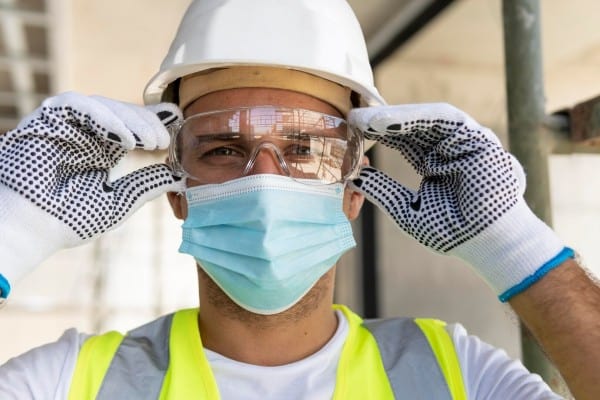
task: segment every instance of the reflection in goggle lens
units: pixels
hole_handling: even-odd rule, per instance
[[[309,179],[318,184],[327,184],[344,181],[356,176],[362,155],[362,137],[359,132],[348,129],[346,122],[341,118],[309,110],[264,106],[258,107],[242,108],[197,114],[188,118],[174,129],[170,150],[169,160],[176,174],[194,180],[202,184],[224,182],[250,174],[260,152],[271,152],[278,163],[282,173],[295,179]]]

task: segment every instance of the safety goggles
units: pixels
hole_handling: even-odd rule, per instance
[[[305,183],[330,184],[355,178],[358,173],[363,153],[363,139],[360,131],[350,129],[344,119],[310,110],[269,106],[239,108],[195,114],[171,129],[171,143],[169,153],[169,163],[177,176],[194,180],[198,184],[223,183],[249,174],[257,167],[257,157],[264,152],[268,152],[278,169],[277,173],[283,174]]]

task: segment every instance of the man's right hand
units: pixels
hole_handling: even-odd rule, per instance
[[[6,298],[12,284],[57,250],[82,244],[116,227],[146,202],[168,191],[183,190],[183,182],[172,175],[171,170],[165,164],[157,164],[140,169],[113,182],[109,181],[109,172],[128,151],[138,147],[145,150],[166,149],[169,143],[169,134],[166,128],[182,118],[181,112],[176,105],[166,103],[145,107],[120,102],[97,96],[86,96],[69,92],[45,100],[39,108],[21,122],[15,129],[0,136],[0,270],[0,297]]]

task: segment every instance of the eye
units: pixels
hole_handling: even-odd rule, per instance
[[[197,137],[196,150],[197,158],[201,160],[210,160],[215,159],[220,160],[224,160],[247,157],[246,144],[239,136],[227,136],[222,135],[218,136],[209,136]]]
[[[309,135],[303,134],[298,135],[291,135],[285,138],[287,142],[284,148],[282,148],[285,158],[305,160],[314,158],[316,156],[317,150],[315,139]]]
[[[204,145],[196,154],[196,162],[205,167],[214,167],[225,168],[236,167],[244,163],[247,157],[247,151],[245,151],[243,147],[232,144],[220,143],[213,143]]]
[[[311,149],[310,142],[305,143],[307,144],[298,143],[291,145],[286,148],[286,155],[295,156],[310,156],[312,153]]]
[[[205,151],[201,155],[201,157],[244,157],[244,154],[239,150],[235,148],[231,147],[221,146]]]

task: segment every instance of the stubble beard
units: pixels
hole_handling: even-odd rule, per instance
[[[288,309],[276,314],[268,315],[259,314],[251,312],[243,308],[231,300],[223,291],[199,266],[198,268],[198,275],[200,283],[200,290],[205,290],[206,298],[212,307],[219,311],[219,313],[230,319],[241,322],[246,325],[255,329],[265,329],[280,328],[286,325],[292,325],[308,317],[326,302],[331,305],[333,300],[331,297],[334,272],[334,268],[325,273],[306,294],[298,302]]]

